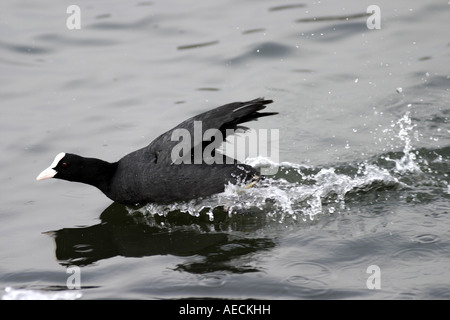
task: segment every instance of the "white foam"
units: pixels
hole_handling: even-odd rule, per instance
[[[382,185],[389,186],[400,184],[397,178],[387,170],[372,164],[364,163],[358,165],[356,174],[337,173],[335,168],[323,168],[319,171],[306,168],[293,164],[288,168],[282,166],[283,170],[290,170],[301,175],[301,180],[306,183],[290,182],[283,179],[267,178],[259,182],[255,186],[248,188],[244,185],[227,185],[223,193],[200,199],[167,205],[149,204],[138,211],[145,214],[165,216],[172,211],[186,212],[192,216],[198,217],[201,211],[209,216],[210,221],[214,221],[213,209],[220,206],[226,210],[229,216],[235,214],[244,213],[250,210],[259,210],[266,213],[272,220],[281,223],[287,220],[300,221],[314,220],[318,215],[326,213],[339,213],[346,209],[346,196],[351,192],[356,192],[362,190],[369,191],[373,188],[378,188]]]
[[[185,203],[175,203],[168,206],[162,205],[150,204],[141,209],[141,213],[153,215],[165,215],[172,211],[182,211],[198,217],[201,211],[207,209],[210,220],[215,219],[212,210],[217,207],[223,207],[229,214],[244,213],[250,210],[261,210],[269,217],[281,223],[287,220],[301,221],[312,220],[322,214],[337,214],[346,211],[348,195],[360,192],[370,192],[385,187],[402,186],[401,177],[404,174],[420,172],[410,135],[414,127],[408,112],[392,126],[400,129],[395,136],[402,141],[404,156],[400,159],[390,159],[384,156],[382,159],[395,162],[395,169],[387,169],[367,160],[359,163],[349,163],[338,166],[331,166],[327,168],[319,168],[287,162],[277,163],[268,158],[260,157],[247,159],[246,163],[257,168],[265,166],[280,169],[280,173],[284,176],[289,177],[290,182],[276,176],[270,176],[263,180],[258,182],[254,187],[248,188],[242,185],[228,185],[223,193]]]
[[[82,294],[80,291],[76,290],[50,291],[27,289],[15,289],[11,287],[6,287],[2,296],[2,300],[74,300],[82,298]]]

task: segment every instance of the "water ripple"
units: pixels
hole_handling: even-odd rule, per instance
[[[365,13],[359,13],[357,14],[353,14],[338,16],[324,16],[320,17],[304,18],[296,20],[296,22],[302,23],[305,22],[311,22],[332,21],[346,21],[363,18],[369,16],[369,14]]]
[[[297,293],[298,294],[303,297],[315,297],[325,295],[330,289],[329,285],[326,282],[319,280],[297,275],[287,277],[286,282],[292,285],[295,285]]]
[[[212,41],[200,43],[191,44],[178,46],[177,49],[180,50],[193,49],[200,48],[217,44],[220,42],[216,40],[217,41]]]
[[[43,34],[36,37],[36,39],[40,41],[44,41],[48,43],[51,43],[59,47],[60,45],[69,46],[90,46],[94,47],[98,46],[100,47],[104,46],[108,46],[117,44],[117,41],[109,39],[101,38],[98,37],[94,38],[78,38],[65,36],[58,34]]]
[[[412,239],[414,242],[427,244],[434,243],[440,240],[438,235],[432,234],[419,234],[414,236],[413,235]]]
[[[277,58],[277,59],[291,55],[294,50],[294,48],[275,42],[266,42],[253,46],[242,54],[235,57],[227,60],[227,64],[231,65],[244,63],[248,61],[253,61],[258,58],[266,59],[270,59]]]
[[[224,285],[227,281],[227,275],[224,273],[215,273],[211,274],[206,274],[201,276],[200,279],[199,283],[201,286],[210,287],[220,287]]]
[[[332,274],[332,270],[328,267],[326,265],[314,262],[294,262],[286,264],[286,267],[291,268],[295,268],[296,274],[290,277],[316,278],[320,278],[329,276]]]
[[[437,261],[439,256],[435,249],[430,248],[418,247],[413,247],[409,248],[402,249],[397,251],[392,254],[392,258],[393,258],[401,262],[409,265],[412,263],[433,263]]]
[[[37,46],[33,44],[32,45],[18,44],[14,44],[2,42],[0,42],[0,47],[2,47],[6,49],[15,53],[25,54],[40,55],[51,54],[52,50],[46,47],[42,46]]]
[[[306,6],[305,4],[291,4],[289,5],[282,5],[276,6],[269,8],[269,11],[275,11],[288,10],[293,9],[302,8]]]

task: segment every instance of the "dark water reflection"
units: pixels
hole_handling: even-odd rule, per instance
[[[194,273],[201,273],[217,271],[226,271],[234,273],[254,272],[259,270],[252,266],[235,266],[227,263],[236,258],[275,247],[274,241],[267,238],[244,238],[228,233],[226,229],[255,229],[255,221],[260,219],[254,215],[240,216],[237,220],[228,218],[226,213],[219,208],[215,210],[215,218],[214,223],[208,221],[207,216],[194,217],[182,212],[173,212],[165,217],[154,216],[150,218],[143,216],[131,215],[125,206],[117,203],[113,203],[103,211],[100,217],[101,223],[87,227],[65,228],[55,231],[45,232],[54,238],[56,246],[56,257],[59,263],[64,266],[76,265],[81,266],[89,265],[103,259],[108,259],[116,256],[131,257],[140,257],[158,255],[190,256],[197,255],[203,260],[179,265],[176,269]]]

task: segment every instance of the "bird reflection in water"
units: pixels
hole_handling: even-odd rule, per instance
[[[92,264],[100,260],[117,256],[130,257],[141,257],[157,255],[172,255],[181,257],[196,255],[204,259],[179,264],[176,269],[193,273],[201,273],[219,271],[227,271],[235,273],[242,273],[260,271],[254,266],[237,266],[232,263],[233,260],[256,252],[273,248],[275,244],[273,240],[265,237],[246,237],[246,232],[254,231],[263,227],[267,218],[263,213],[251,212],[229,215],[220,207],[214,209],[214,221],[210,221],[208,215],[192,216],[184,212],[172,212],[165,216],[152,215],[148,216],[138,211],[131,214],[126,206],[118,203],[113,203],[100,214],[101,223],[87,227],[65,228],[55,231],[43,232],[54,239],[56,247],[56,257],[59,263],[64,266],[84,266]]]

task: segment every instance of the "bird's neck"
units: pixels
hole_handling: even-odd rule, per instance
[[[83,169],[85,173],[83,181],[79,181],[96,187],[100,190],[107,195],[110,189],[110,186],[117,168],[117,162],[113,163],[108,162],[103,160],[92,158],[88,158],[90,159],[86,159],[86,163]]]

